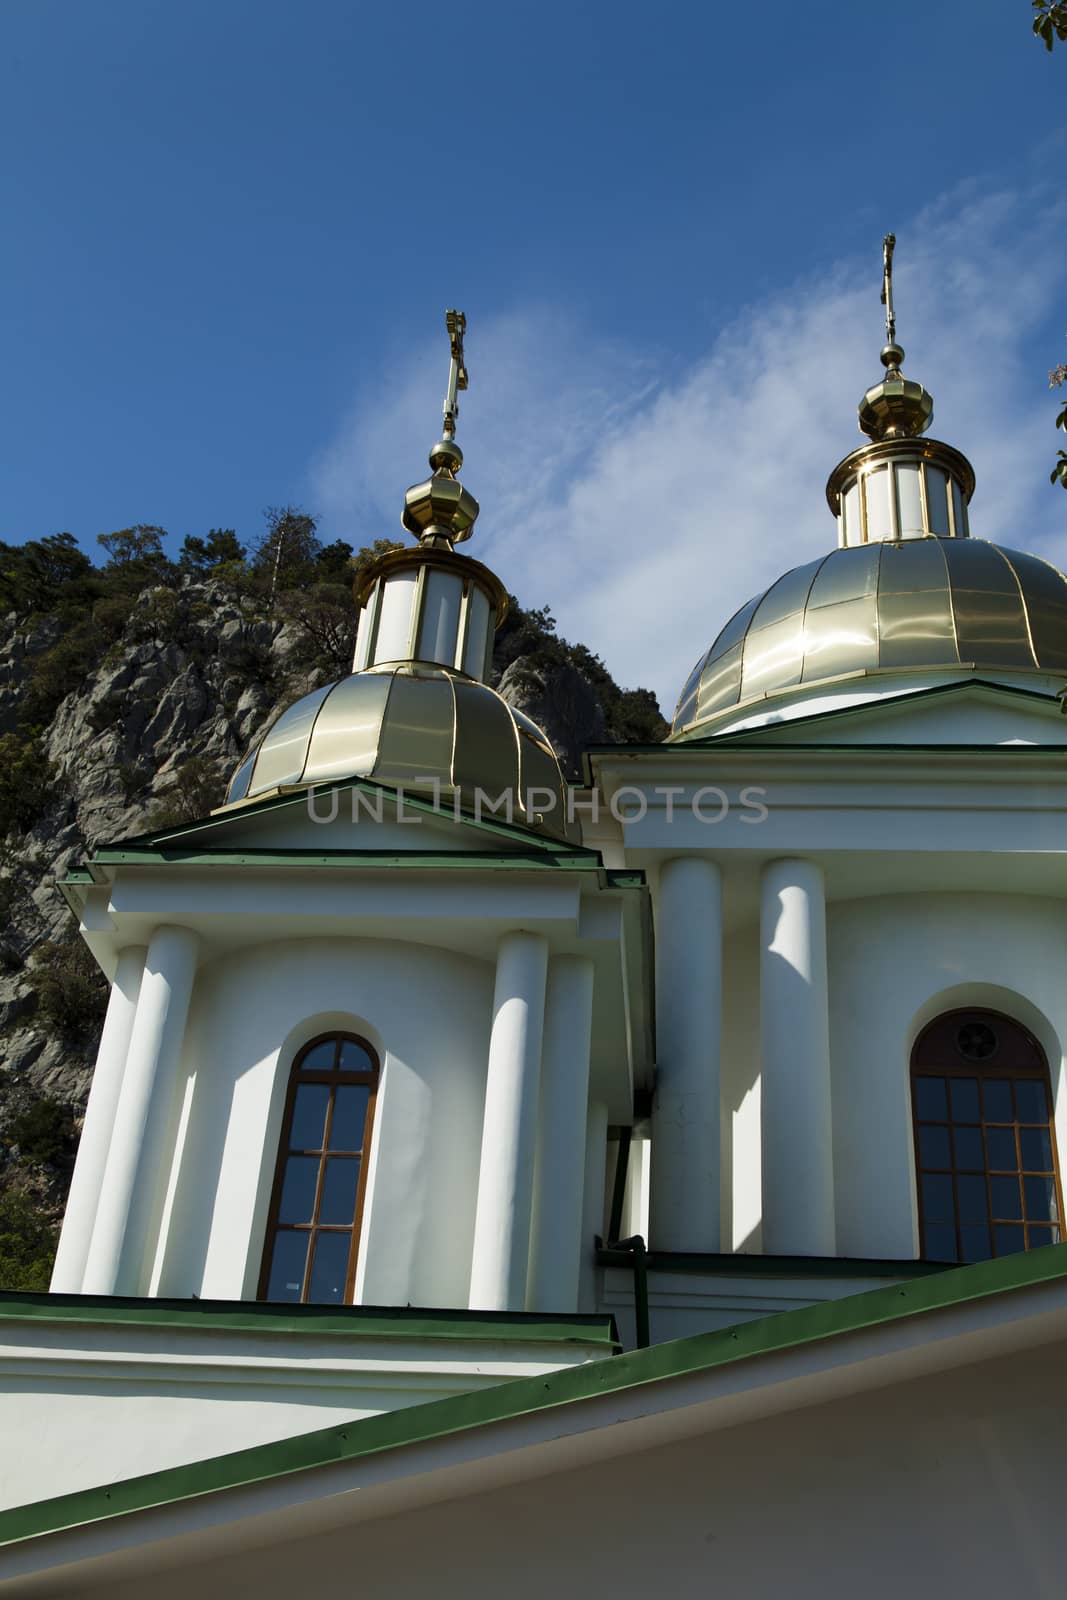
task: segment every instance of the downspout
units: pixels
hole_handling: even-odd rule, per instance
[[[617,1240],[621,1227],[633,1131],[632,1126],[624,1125],[619,1129],[618,1150],[614,1176],[612,1201],[608,1229],[608,1238],[609,1244]]]
[[[647,1249],[643,1236],[637,1235],[625,1240],[613,1241],[611,1248],[629,1251],[632,1256],[634,1279],[634,1297],[636,1349],[649,1348],[650,1342],[647,1265]]]

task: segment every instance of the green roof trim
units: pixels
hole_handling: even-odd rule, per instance
[[[251,1486],[279,1476],[365,1458],[384,1451],[446,1438],[472,1429],[717,1368],[1002,1294],[1067,1279],[1066,1244],[936,1273],[904,1283],[833,1300],[577,1367],[402,1409],[340,1426],[335,1425],[292,1438],[58,1497],[0,1513],[0,1544],[8,1544],[225,1490]]]
[[[646,890],[646,875],[643,869],[606,869],[598,852],[562,850],[532,854],[471,851],[452,852],[379,850],[319,852],[296,848],[232,850],[161,845],[129,845],[100,849],[84,869],[74,869],[58,882],[62,892],[107,882],[106,868],[137,866],[234,869],[239,868],[323,870],[371,870],[576,872],[595,875],[602,889]]]
[[[584,854],[565,853],[528,855],[485,852],[451,852],[378,850],[317,852],[303,849],[269,849],[247,848],[238,851],[208,848],[128,845],[124,847],[100,849],[92,858],[94,866],[147,865],[307,867],[359,867],[462,868],[470,866],[527,870],[558,870],[597,871],[600,867],[599,858]]]
[[[837,707],[829,710],[811,712],[789,719],[789,724],[802,726],[826,720],[838,720],[938,697],[948,697],[980,689],[1011,697],[1032,700],[1053,707],[1058,705],[1058,696],[1044,691],[999,683],[981,678],[965,678],[942,684],[937,684]],[[779,722],[736,731],[725,737],[751,743],[759,737],[782,729],[783,723]],[[712,734],[703,733],[689,736],[683,734],[671,743],[679,745],[698,743],[711,745],[724,743]],[[975,746],[950,746],[946,748],[976,749],[1020,748],[999,746],[979,745]],[[935,746],[902,746],[898,748],[939,748]],[[767,698],[767,703],[780,698],[780,693]],[[761,702],[753,701],[749,705],[754,708]]]
[[[573,1343],[603,1346],[607,1354],[618,1347],[617,1333],[611,1315],[585,1314],[549,1316],[524,1312],[485,1312],[460,1309],[382,1308],[359,1306],[284,1305],[280,1303],[122,1297],[9,1291],[0,1291],[0,1321],[78,1322],[115,1326],[182,1327],[197,1330],[225,1330],[324,1335],[348,1338],[419,1338],[440,1340]]]
[[[927,699],[953,695],[978,688],[1007,696],[1035,701],[1051,707],[1059,703],[1060,695],[979,678],[967,678],[949,683],[924,687],[836,708],[828,711],[811,712],[789,719],[787,724],[780,721],[718,735],[699,731],[654,743],[598,744],[588,746],[583,753],[583,768],[590,772],[590,758],[619,754],[665,754],[682,749],[705,748],[725,749],[749,747],[770,733],[778,733],[786,726],[804,727],[814,723],[868,714],[875,710]],[[1067,751],[1067,743],[1033,746],[973,744],[886,744],[855,746],[798,744],[794,746],[783,741],[767,748],[809,750],[910,750],[1013,751]],[[761,702],[753,700],[746,709],[755,709]]]

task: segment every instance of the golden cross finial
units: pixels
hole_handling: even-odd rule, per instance
[[[892,293],[892,263],[896,240],[894,234],[890,233],[883,237],[883,258],[884,262],[883,285],[881,297],[882,304],[886,307],[886,325],[887,345],[895,345],[896,335],[895,316]]]
[[[451,360],[447,392],[445,396],[443,437],[454,441],[458,414],[457,392],[468,389],[468,374],[464,360],[463,338],[466,326],[465,314],[453,309],[446,311],[446,325],[450,336]]]

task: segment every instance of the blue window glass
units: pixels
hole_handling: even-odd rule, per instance
[[[346,1232],[323,1232],[316,1235],[308,1295],[309,1303],[344,1303],[344,1299],[351,1243],[351,1236]]]
[[[300,1302],[301,1298],[310,1233],[285,1230],[279,1230],[275,1236],[266,1295],[267,1300]]]

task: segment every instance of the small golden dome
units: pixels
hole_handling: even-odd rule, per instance
[[[420,540],[417,550],[394,551],[377,558],[354,588],[361,615],[353,674],[311,692],[284,711],[245,757],[231,780],[226,805],[236,805],[273,793],[361,777],[488,820],[515,822],[556,839],[579,842],[581,833],[569,811],[569,794],[554,750],[538,726],[471,673],[488,669],[493,632],[507,611],[507,592],[483,564],[455,555],[452,545],[469,537],[479,506],[456,478],[464,457],[455,439],[458,393],[469,384],[462,343],[467,321],[461,311],[446,312],[451,358],[442,437],[429,452],[433,478],[408,490],[402,522]]]
[[[577,841],[577,828],[567,815],[567,791],[558,761],[542,730],[487,685],[450,669],[414,661],[367,669],[312,691],[282,713],[242,762],[229,785],[227,805],[286,790],[359,777],[395,787],[420,798],[434,798],[450,811],[458,795],[458,806],[467,813],[478,811],[489,820],[511,820],[555,838]],[[511,817],[500,801],[511,796]]]

